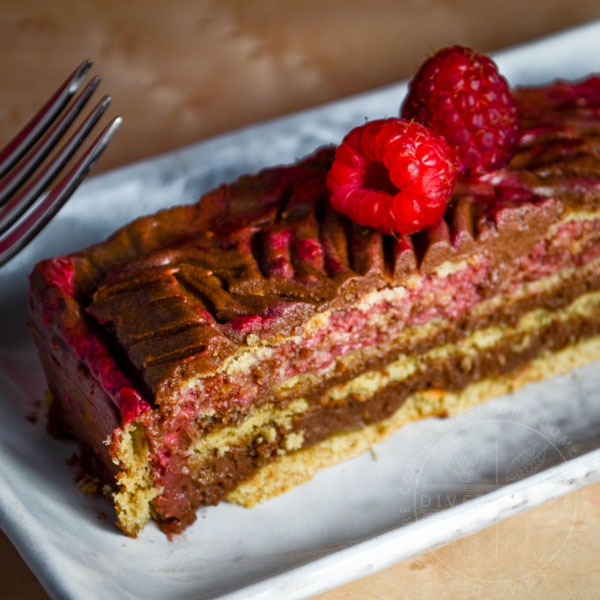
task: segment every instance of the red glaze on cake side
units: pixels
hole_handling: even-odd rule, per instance
[[[76,268],[72,257],[57,257],[38,264],[31,276],[31,285],[30,306],[34,324],[42,322],[52,335],[62,341],[70,348],[81,363],[90,369],[92,375],[107,393],[122,416],[122,424],[127,424],[144,412],[150,409],[150,405],[134,387],[130,380],[123,374],[122,367],[118,365],[106,344],[100,337],[97,330],[82,316],[79,302],[75,295],[76,289],[75,282]]]

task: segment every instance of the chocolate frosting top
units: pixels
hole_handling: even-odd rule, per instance
[[[212,372],[252,334],[265,339],[297,332],[312,313],[352,304],[361,293],[403,283],[407,276],[431,274],[442,262],[458,260],[474,253],[485,253],[494,260],[504,261],[527,252],[566,209],[597,208],[600,197],[600,78],[594,77],[580,84],[558,83],[550,87],[515,91],[523,124],[519,148],[507,169],[460,181],[444,217],[436,225],[411,236],[390,237],[356,225],[330,207],[325,182],[335,149],[324,148],[295,165],[272,168],[210,191],[195,205],[175,207],[132,222],[103,243],[66,258],[73,264],[73,292],[79,304],[109,334],[113,344],[125,352],[141,382],[161,402],[167,400],[182,378]]]

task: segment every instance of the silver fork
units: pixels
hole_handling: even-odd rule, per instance
[[[47,190],[88,136],[111,102],[110,96],[104,96],[70,138],[59,147],[50,161],[36,172],[43,160],[56,148],[70,126],[86,104],[100,82],[100,77],[94,77],[68,107],[69,102],[79,88],[92,64],[91,60],[86,60],[79,66],[29,122],[0,153],[0,267],[24,248],[47,224],[76,189],[106,147],[121,123],[121,117],[113,118],[74,165],[51,190]]]

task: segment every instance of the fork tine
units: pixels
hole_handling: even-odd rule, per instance
[[[47,129],[77,90],[93,62],[88,59],[81,64],[25,126],[8,144],[0,153],[0,178],[17,162]]]
[[[52,150],[63,135],[86,104],[100,82],[100,77],[95,77],[84,89],[63,117],[52,127],[48,133],[38,144],[21,164],[9,174],[4,179],[0,184],[0,206],[4,203],[9,196],[14,193]]]
[[[4,239],[0,239],[0,267],[20,251],[24,247],[41,231],[74,192],[107,146],[123,120],[121,117],[115,117],[104,129],[86,152],[73,167],[33,211],[12,231]]]
[[[47,188],[73,155],[110,104],[111,100],[110,96],[104,96],[96,106],[92,112],[71,137],[60,149],[58,155],[20,192],[11,198],[4,206],[0,207],[0,233],[6,232],[16,221]]]

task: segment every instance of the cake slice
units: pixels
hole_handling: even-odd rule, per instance
[[[417,234],[392,236],[356,224],[330,207],[326,181],[335,150],[326,148],[294,165],[268,169],[207,193],[196,205],[175,207],[134,221],[100,244],[71,255],[43,261],[32,272],[30,298],[31,326],[52,395],[51,418],[54,429],[73,436],[80,444],[89,469],[110,486],[120,528],[135,536],[151,517],[167,533],[179,532],[194,520],[197,507],[226,499],[249,506],[309,479],[320,468],[360,453],[408,421],[431,416],[447,416],[527,383],[561,373],[600,357],[600,77],[582,82],[514,92],[521,118],[521,140],[508,168],[460,180],[443,219]]]

